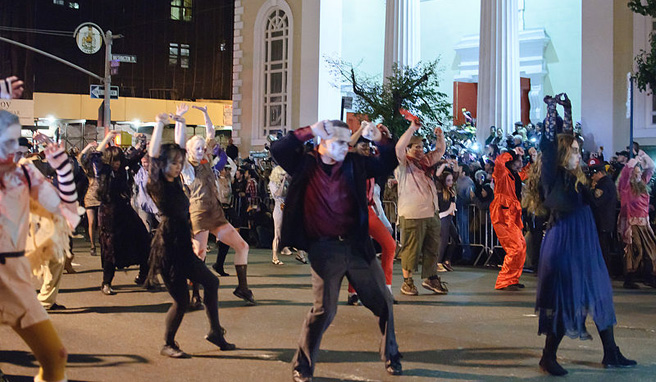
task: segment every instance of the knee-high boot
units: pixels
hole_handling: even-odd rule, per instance
[[[255,304],[255,302],[252,291],[248,288],[247,277],[247,265],[235,265],[238,281],[238,285],[233,294],[251,304]]]
[[[544,371],[552,375],[557,376],[562,376],[568,373],[562,366],[558,364],[556,357],[557,350],[560,343],[563,337],[563,334],[559,334],[549,333],[546,337],[545,346],[543,350],[543,355],[539,363],[540,368]]]
[[[602,362],[605,368],[614,368],[629,367],[637,365],[636,361],[627,359],[623,356],[615,342],[613,326],[612,326],[607,329],[598,331],[601,338],[603,346],[604,354]]]

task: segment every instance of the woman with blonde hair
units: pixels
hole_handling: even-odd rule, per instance
[[[589,205],[591,197],[586,178],[580,167],[580,147],[577,138],[572,133],[571,104],[566,94],[560,94],[553,98],[547,95],[544,100],[548,104],[545,132],[540,143],[542,158],[540,178],[542,187],[542,196],[533,188],[533,201],[528,204],[532,213],[537,213],[542,206],[550,212],[550,219],[541,248],[537,287],[536,310],[539,316],[538,334],[546,334],[546,340],[542,358],[539,363],[541,369],[552,375],[564,375],[568,372],[556,361],[556,351],[564,335],[585,340],[592,338],[584,325],[588,314],[592,316],[602,341],[604,353],[602,363],[606,368],[634,366],[637,362],[624,358],[616,344],[613,331],[616,320],[612,298],[612,288],[600,246],[594,219]],[[565,107],[565,120],[559,118],[556,109],[557,103]],[[559,134],[563,128],[567,134]]]
[[[650,225],[649,218],[650,197],[648,183],[653,175],[655,166],[654,162],[644,151],[640,150],[636,158],[631,158],[621,171],[618,186],[621,204],[619,232],[625,245],[624,261],[625,265],[625,277],[624,288],[631,289],[638,289],[639,287],[634,281],[634,277],[643,261],[650,261],[652,274],[648,276],[644,283],[656,288],[654,277],[656,270],[656,237]]]

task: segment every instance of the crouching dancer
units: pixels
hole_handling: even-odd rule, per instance
[[[65,371],[67,352],[56,332],[45,310],[38,301],[31,282],[31,271],[28,259],[24,256],[28,229],[28,221],[31,202],[37,203],[52,213],[60,213],[72,228],[79,222],[77,198],[70,164],[63,148],[51,142],[47,144],[45,151],[48,162],[56,170],[58,179],[58,190],[30,163],[25,161],[14,163],[14,155],[17,151],[21,128],[18,117],[8,112],[0,110],[0,221],[0,313],[0,322],[11,326],[21,337],[30,348],[41,367],[34,381],[66,381]],[[41,144],[47,141],[37,139]]]
[[[366,194],[366,179],[388,174],[397,166],[393,142],[388,130],[383,127],[373,129],[373,141],[378,145],[380,156],[368,157],[347,153],[350,132],[346,124],[340,121],[320,121],[311,126],[293,131],[272,145],[271,152],[274,158],[292,177],[286,197],[280,247],[289,246],[308,251],[311,269],[314,298],[314,305],[309,312],[302,328],[299,346],[293,361],[293,381],[311,381],[322,336],[336,314],[339,290],[344,275],[355,288],[363,304],[379,317],[379,326],[383,336],[380,350],[387,372],[394,375],[401,374],[402,370],[393,324],[393,299],[385,285],[385,278],[380,263],[376,261],[375,252],[368,231],[368,206]],[[304,152],[304,142],[314,137],[320,137],[321,141],[316,151]]]
[[[190,356],[182,351],[175,341],[175,336],[189,304],[188,279],[205,287],[204,302],[207,316],[210,323],[210,333],[204,338],[224,350],[232,350],[236,347],[224,339],[224,331],[219,324],[218,307],[218,291],[219,281],[196,255],[193,250],[189,208],[189,200],[185,194],[180,176],[184,161],[184,150],[177,144],[161,145],[162,131],[168,120],[168,114],[157,115],[157,124],[154,129],[149,149],[151,159],[147,189],[162,216],[161,221],[152,240],[150,260],[151,270],[150,276],[154,277],[154,272],[159,271],[170,295],[175,300],[166,317],[165,343],[160,354],[173,358],[186,358]],[[175,116],[177,122],[184,123],[182,116]]]

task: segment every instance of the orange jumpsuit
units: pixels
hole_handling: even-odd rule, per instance
[[[492,225],[501,245],[506,252],[502,268],[497,278],[495,288],[500,289],[518,283],[524,266],[526,254],[526,243],[522,231],[523,227],[521,203],[516,194],[515,183],[510,171],[505,164],[512,160],[512,154],[504,153],[497,157],[493,174],[494,184],[494,199],[490,206],[490,214]],[[527,178],[528,165],[519,173],[521,181]]]

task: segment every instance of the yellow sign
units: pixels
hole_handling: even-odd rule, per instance
[[[6,110],[18,116],[20,120],[21,125],[34,126],[34,100],[12,99],[0,99],[0,110]]]

